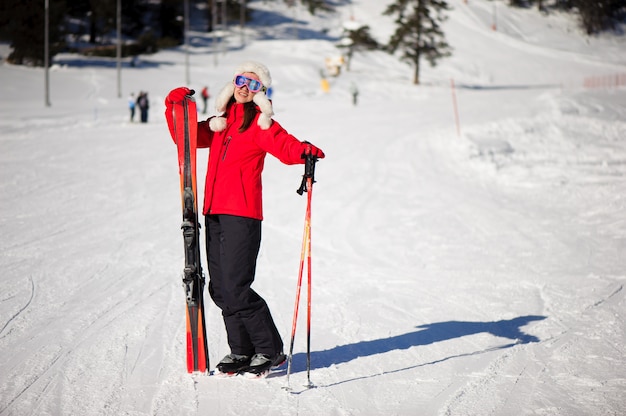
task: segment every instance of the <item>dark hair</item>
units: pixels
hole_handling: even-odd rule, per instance
[[[255,102],[248,102],[244,104],[244,114],[242,123],[238,130],[241,134],[242,133],[249,128],[255,118],[258,111]],[[229,100],[227,106],[228,110],[236,100],[233,95]]]

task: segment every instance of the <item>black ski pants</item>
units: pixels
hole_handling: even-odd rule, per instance
[[[256,219],[227,215],[207,215],[205,233],[209,275],[209,293],[214,302],[222,311],[231,353],[249,355],[260,353],[274,356],[283,351],[283,344],[266,302],[251,288],[255,275],[256,263],[261,241],[261,221]]]

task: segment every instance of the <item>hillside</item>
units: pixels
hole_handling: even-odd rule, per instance
[[[123,98],[117,97],[115,62],[67,54],[57,56],[51,72],[51,108],[43,104],[43,70],[0,64],[0,267],[0,416],[35,415],[503,415],[620,415],[626,413],[625,305],[626,235],[626,86],[620,81],[626,71],[624,37],[585,38],[566,15],[543,16],[533,10],[511,10],[498,3],[498,31],[491,30],[492,1],[455,2],[444,28],[455,55],[434,68],[424,65],[421,86],[412,85],[412,69],[382,51],[356,55],[350,71],[330,80],[330,92],[320,90],[320,74],[325,58],[334,56],[342,22],[352,16],[370,27],[381,42],[392,32],[391,22],[379,15],[384,5],[376,0],[359,0],[343,7],[338,15],[311,17],[304,10],[288,11],[260,0],[249,3],[256,23],[246,29],[245,45],[236,34],[216,53],[210,37],[194,26],[190,56],[190,88],[209,86],[213,96],[229,81],[236,65],[247,58],[263,61],[273,73],[275,118],[291,133],[322,148],[328,157],[317,165],[312,218],[313,272],[311,379],[316,388],[306,389],[305,320],[298,327],[290,392],[285,391],[285,369],[259,381],[186,374],[184,359],[184,296],[180,281],[183,263],[176,153],[163,118],[163,100],[170,89],[185,83],[185,50],[173,49],[142,57],[134,68],[126,61],[122,71]],[[303,167],[287,166],[268,156],[263,178],[265,220],[255,288],[268,302],[286,345],[289,340],[306,200],[296,194]],[[210,359],[213,367],[228,351],[220,311],[210,302],[206,303]],[[152,101],[147,124],[128,121],[127,95],[147,90]],[[353,106],[349,89],[353,82],[359,87],[358,105]],[[203,177],[208,151],[201,151],[199,177]],[[293,39],[294,15],[300,39]]]

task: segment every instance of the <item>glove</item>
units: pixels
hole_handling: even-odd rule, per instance
[[[176,138],[174,130],[173,116],[172,111],[172,104],[176,102],[181,102],[186,95],[193,95],[194,91],[186,87],[179,87],[170,91],[168,95],[165,100],[165,104],[166,108],[165,112],[165,116],[171,136],[174,142],[176,142]]]
[[[188,95],[192,95],[193,91],[186,87],[179,87],[170,91],[165,101],[167,107],[170,103],[178,102],[182,101],[185,96]]]
[[[312,144],[307,142],[303,142],[304,147],[303,152],[303,159],[307,156],[312,156],[319,159],[324,159],[325,155],[323,151]]]

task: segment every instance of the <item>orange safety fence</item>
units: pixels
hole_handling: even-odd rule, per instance
[[[601,89],[610,89],[617,88],[621,86],[626,86],[626,73],[622,73],[620,74],[615,74],[598,76],[594,76],[586,77],[583,82],[584,88]]]

